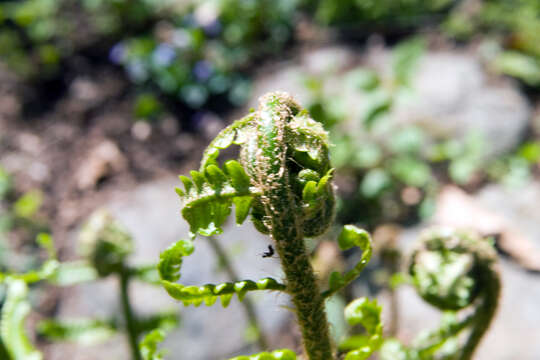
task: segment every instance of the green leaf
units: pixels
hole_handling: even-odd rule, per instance
[[[255,115],[251,114],[235,122],[220,132],[209,145],[205,151],[201,163],[200,171],[202,171],[210,164],[216,165],[216,160],[219,155],[219,151],[228,147],[233,144],[237,144],[238,145],[244,143],[247,138],[245,132],[246,128],[250,127],[250,123]]]
[[[90,345],[100,343],[109,339],[114,335],[117,330],[110,322],[92,319],[79,318],[81,319],[72,319],[59,321],[55,319],[50,319],[42,321],[38,326],[38,332],[50,340],[55,341],[62,341],[73,342],[85,345]]]
[[[191,171],[191,179],[181,176],[181,180],[184,184],[184,190],[176,189],[184,204],[182,215],[190,225],[191,234],[199,233],[205,237],[222,233],[221,227],[229,215],[234,201],[237,213],[236,219],[239,224],[243,222],[248,215],[251,203],[250,181],[242,166],[236,161],[230,160],[225,165],[223,170],[213,164],[208,164],[202,172]]]
[[[244,222],[248,215],[250,210],[253,199],[253,197],[249,196],[243,196],[241,197],[234,197],[233,201],[235,205],[236,213],[236,222],[239,226],[240,225]]]
[[[43,358],[30,341],[25,331],[24,321],[26,317],[30,312],[30,304],[27,299],[28,289],[26,284],[23,280],[8,279],[7,297],[2,310],[0,329],[0,335],[5,346],[13,359],[36,360],[40,360]]]
[[[405,156],[399,157],[391,161],[390,165],[390,169],[394,176],[407,185],[419,187],[425,186],[430,180],[432,175],[430,168],[426,163],[412,157]]]
[[[60,263],[56,260],[48,260],[42,265],[40,269],[30,271],[25,273],[19,274],[7,274],[0,278],[0,282],[8,279],[22,280],[27,284],[38,282],[47,279],[52,279],[55,277],[60,266]]]
[[[358,277],[368,263],[371,258],[372,252],[372,242],[369,233],[364,230],[360,229],[353,225],[345,225],[342,230],[338,238],[338,244],[342,250],[346,250],[356,246],[362,250],[362,255],[360,260],[353,269],[342,275],[337,272],[332,273],[329,280],[329,289],[323,292],[322,296],[326,298],[330,296],[344,287]]]
[[[268,352],[264,352],[248,356],[239,356],[229,359],[232,360],[297,360],[296,354],[292,350],[286,349],[282,349],[280,350],[276,350],[270,353]]]
[[[96,280],[98,278],[98,274],[96,270],[92,265],[85,261],[76,261],[72,262],[64,262],[60,263],[58,268],[54,274],[47,279],[55,285],[62,286],[69,286],[92,281]]]
[[[41,206],[43,201],[43,195],[41,191],[37,190],[32,190],[25,193],[15,202],[13,210],[17,217],[26,218],[30,218],[34,216],[37,212]]]
[[[178,314],[174,311],[169,313],[165,313],[152,316],[137,325],[140,332],[144,332],[146,328],[154,327],[154,329],[147,334],[139,344],[139,347],[143,360],[162,360],[165,353],[165,350],[158,351],[158,344],[162,342],[169,331],[178,325]]]
[[[139,347],[143,360],[162,360],[164,355],[162,351],[157,351],[158,344],[162,342],[165,338],[165,331],[161,329],[156,329],[146,335],[140,343]]]
[[[391,185],[391,179],[385,170],[380,168],[376,168],[368,171],[363,178],[360,186],[360,190],[363,195],[368,198],[372,198],[376,197],[382,193],[386,189]]]
[[[345,318],[351,326],[359,325],[359,324],[363,326],[369,334],[374,334],[376,331],[380,323],[381,307],[378,305],[376,300],[371,301],[364,297],[355,300],[348,305],[345,310]]]
[[[286,286],[271,278],[264,278],[256,282],[249,280],[223,283],[216,285],[212,284],[208,284],[200,286],[187,286],[169,281],[165,280],[161,282],[171,297],[175,299],[183,302],[185,306],[193,305],[198,306],[203,303],[208,306],[213,305],[219,297],[222,297],[222,304],[225,308],[230,302],[232,295],[237,294],[240,301],[242,301],[248,291],[268,290],[275,290],[286,291]]]
[[[505,74],[518,78],[531,86],[536,86],[540,84],[540,61],[532,56],[525,55],[525,54],[513,51],[506,51],[499,55],[494,62],[495,69]]]
[[[172,245],[160,254],[160,260],[158,264],[158,270],[162,280],[173,281],[180,279],[180,269],[183,261],[183,257],[189,255],[194,252],[194,247],[192,241],[182,239]]]
[[[46,250],[50,259],[55,259],[56,257],[56,252],[53,239],[51,235],[46,233],[39,233],[36,238],[36,241],[39,246]]]
[[[368,359],[370,355],[381,347],[382,343],[382,334],[381,309],[376,300],[371,301],[366,298],[359,298],[350,303],[345,309],[345,318],[351,326],[362,325],[365,329],[367,334],[365,343],[360,342],[358,348],[347,353],[344,360],[363,360]]]
[[[426,48],[426,41],[421,37],[415,37],[399,44],[393,51],[393,67],[395,80],[398,85],[409,86],[410,80],[417,65]]]
[[[373,128],[377,121],[384,115],[388,113],[391,109],[393,105],[393,98],[384,92],[382,91],[374,94],[370,96],[369,101],[367,105],[368,107],[365,114],[363,118],[363,124],[368,130]]]

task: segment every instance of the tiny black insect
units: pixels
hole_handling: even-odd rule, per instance
[[[262,255],[263,258],[271,257],[273,256],[275,252],[274,251],[274,247],[273,249],[272,245],[268,245],[268,251],[264,252]]]

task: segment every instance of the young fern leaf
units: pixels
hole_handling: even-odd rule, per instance
[[[8,352],[13,359],[38,360],[42,360],[43,358],[40,352],[36,350],[27,336],[24,327],[24,322],[30,311],[30,305],[27,299],[28,288],[25,282],[21,280],[8,278],[7,283],[7,297],[2,309],[2,313],[0,327],[0,334],[2,341]]]
[[[190,255],[194,250],[193,241],[181,239],[172,245],[160,254],[160,260],[158,264],[158,269],[161,280],[172,282],[176,281],[180,279],[180,271],[183,260],[183,257]]]
[[[364,230],[360,229],[353,225],[345,225],[342,230],[338,238],[338,244],[342,250],[346,250],[356,246],[362,250],[362,255],[360,260],[351,270],[344,274],[341,274],[337,272],[332,273],[329,280],[329,289],[323,292],[322,295],[325,298],[329,297],[346,286],[360,275],[363,270],[370,260],[372,253],[372,242],[369,233]]]
[[[157,329],[148,333],[139,344],[139,347],[143,360],[162,360],[164,355],[164,350],[158,351],[158,344],[164,340],[166,335],[166,331],[162,329]]]
[[[350,303],[345,309],[345,317],[350,326],[361,325],[366,329],[366,336],[362,337],[360,342],[361,344],[355,349],[347,353],[344,360],[364,360],[369,358],[373,352],[377,350],[381,347],[383,340],[382,336],[383,326],[381,320],[381,307],[378,305],[376,300],[371,301],[366,298],[359,298]]]
[[[296,354],[292,351],[287,349],[283,349],[281,350],[276,350],[270,353],[268,352],[264,352],[248,356],[240,356],[229,359],[232,360],[297,360]]]
[[[248,280],[218,284],[208,284],[201,286],[186,286],[175,282],[180,279],[180,269],[184,256],[190,255],[194,250],[193,244],[191,240],[180,240],[161,253],[158,268],[161,278],[161,282],[171,297],[184,303],[184,305],[193,305],[198,306],[204,302],[208,306],[213,305],[219,297],[223,306],[228,306],[233,295],[237,294],[242,301],[248,291],[267,290],[275,290],[286,291],[286,286],[271,278],[260,279],[256,282]]]
[[[147,333],[139,344],[139,349],[143,360],[162,360],[165,353],[165,350],[158,350],[158,344],[164,340],[168,332],[178,325],[177,314],[175,313],[171,313],[169,314],[162,314],[162,318],[159,322],[157,326],[154,326],[154,330]]]
[[[266,290],[273,290],[286,291],[286,286],[271,278],[265,278],[257,281],[246,280],[235,282],[229,282],[218,284],[208,284],[200,286],[188,286],[163,280],[162,284],[173,299],[182,301],[185,306],[192,305],[199,306],[204,302],[205,305],[210,306],[214,304],[219,297],[224,308],[227,307],[235,293],[241,302],[249,291]]]
[[[243,168],[237,161],[231,160],[224,164],[224,170],[220,169],[217,165],[209,164],[201,171],[191,171],[191,178],[179,176],[184,185],[184,190],[177,188],[177,192],[184,204],[182,215],[190,225],[190,230],[193,235],[198,234],[209,236],[222,233],[221,227],[230,214],[233,202],[236,208],[236,220],[239,225],[246,219],[250,208],[253,194],[250,189],[250,181]]]

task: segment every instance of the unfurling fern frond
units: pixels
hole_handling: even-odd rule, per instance
[[[416,249],[412,255],[409,272],[419,295],[427,302],[441,310],[446,312],[439,328],[422,335],[410,346],[396,345],[396,341],[388,342],[382,349],[381,358],[385,360],[395,359],[397,354],[405,360],[443,359],[450,358],[460,360],[471,360],[474,351],[490,324],[497,308],[500,290],[500,280],[497,268],[497,257],[495,249],[489,241],[474,233],[441,228],[436,228],[424,232]],[[465,330],[469,330],[465,342],[461,345],[458,336]],[[459,316],[458,311],[468,309],[466,316]]]
[[[354,343],[353,349],[346,354],[344,360],[364,360],[369,358],[373,352],[379,349],[383,342],[383,325],[381,319],[381,309],[376,300],[371,301],[366,298],[359,298],[350,303],[345,309],[345,317],[350,326],[361,325],[365,328],[366,334],[361,336],[355,336],[353,340],[348,342]]]
[[[249,280],[226,283],[217,285],[187,286],[176,283],[183,257],[193,252],[191,241],[182,240],[162,253],[159,266],[162,283],[171,296],[187,304],[213,304],[220,296],[223,305],[227,305],[235,293],[241,300],[248,291],[265,290],[285,291],[291,295],[304,337],[304,346],[311,360],[331,359],[332,353],[324,305],[324,297],[320,294],[303,238],[321,235],[329,228],[334,216],[335,197],[332,181],[333,173],[329,159],[329,145],[327,132],[288,94],[275,92],[262,97],[258,109],[225,129],[213,140],[204,153],[199,171],[191,171],[191,178],[180,176],[185,188],[176,190],[183,202],[182,216],[190,224],[190,235],[192,239],[197,235],[210,236],[220,233],[234,203],[237,224],[242,224],[250,213],[252,222],[257,230],[272,237],[285,273],[286,285],[269,278],[256,281]],[[234,144],[240,147],[239,161],[229,159],[221,168],[218,159],[221,150]],[[287,352],[261,353],[247,359],[289,359],[292,354]]]
[[[249,291],[265,290],[273,290],[286,291],[286,286],[271,278],[265,278],[257,281],[246,280],[235,282],[230,282],[218,284],[208,284],[200,286],[184,286],[184,285],[167,281],[162,281],[163,285],[171,297],[181,301],[186,305],[193,305],[198,306],[204,302],[205,305],[210,306],[214,304],[219,297],[224,307],[228,306],[233,295],[236,294],[241,302]]]
[[[343,288],[359,276],[371,258],[372,252],[372,242],[369,233],[364,230],[360,229],[353,225],[345,225],[342,230],[338,238],[338,244],[342,250],[347,250],[353,247],[360,247],[362,254],[360,261],[349,271],[343,275],[337,272],[332,273],[329,280],[329,289],[321,294],[326,298]]]
[[[180,268],[183,261],[183,257],[191,254],[194,250],[193,243],[189,240],[181,240],[171,246],[160,255],[160,261],[158,265],[158,269],[161,277],[161,282],[171,297],[181,301],[186,305],[193,305],[198,306],[203,303],[209,306],[214,304],[218,298],[221,298],[221,302],[224,307],[228,305],[233,295],[236,293],[241,301],[247,292],[261,290],[276,290],[285,291],[286,286],[271,278],[267,278],[256,281],[248,280],[218,284],[208,284],[200,286],[187,286],[174,282],[180,279]]]
[[[141,354],[143,360],[163,360],[164,350],[158,350],[158,344],[162,342],[165,338],[166,334],[164,330],[160,329],[156,329],[147,334],[140,343],[139,347]]]
[[[177,188],[177,192],[184,204],[182,215],[189,223],[192,234],[200,234],[206,237],[222,233],[221,227],[230,214],[233,202],[236,208],[236,220],[239,225],[246,219],[250,209],[253,193],[250,189],[250,181],[243,168],[237,161],[232,160],[225,163],[223,170],[211,163],[200,172],[191,170],[191,178],[179,176],[184,185],[184,190]]]
[[[7,297],[2,309],[2,313],[0,327],[0,334],[2,341],[8,352],[13,359],[38,360],[44,359],[41,354],[32,344],[25,331],[24,322],[27,316],[30,312],[30,305],[27,299],[28,289],[24,281],[17,279],[7,279]]]

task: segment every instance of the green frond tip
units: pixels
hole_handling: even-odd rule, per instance
[[[165,280],[161,282],[171,297],[175,299],[183,302],[185,306],[192,305],[199,306],[204,302],[205,305],[210,306],[214,304],[219,297],[224,307],[228,306],[233,295],[237,294],[240,301],[242,301],[247,292],[261,290],[273,290],[286,291],[286,286],[271,278],[264,278],[256,282],[249,280],[234,282],[229,282],[216,285],[212,284],[208,284],[200,286],[187,286],[169,281]]]
[[[370,355],[381,347],[383,341],[382,336],[383,326],[381,320],[381,307],[378,305],[376,299],[371,301],[366,298],[359,298],[350,303],[345,309],[345,317],[350,326],[361,325],[366,329],[366,335],[357,348],[347,353],[344,360],[363,360],[368,359]]]
[[[191,234],[200,234],[204,236],[209,236],[222,233],[221,227],[230,214],[233,202],[236,208],[236,220],[238,224],[242,224],[248,215],[253,195],[250,189],[250,180],[243,168],[237,161],[231,160],[224,163],[223,170],[214,164],[209,164],[201,171],[190,171],[191,178],[179,176],[184,185],[184,189],[177,188],[176,191],[183,202],[182,215],[190,225]]]
[[[160,254],[160,260],[158,264],[158,269],[161,279],[174,282],[180,279],[180,270],[184,256],[188,256],[193,253],[194,249],[192,241],[190,240],[181,239],[172,245]]]
[[[229,359],[232,360],[297,360],[296,354],[292,350],[286,349],[282,349],[280,350],[276,350],[270,353],[268,352],[264,352],[248,356],[240,356]]]
[[[164,351],[158,351],[158,344],[162,342],[165,338],[165,331],[162,329],[157,329],[148,333],[139,344],[139,347],[143,360],[162,360]]]
[[[37,351],[29,339],[25,331],[24,321],[30,312],[30,305],[27,299],[28,288],[24,281],[15,279],[8,279],[7,284],[7,297],[2,309],[0,329],[0,334],[2,341],[8,352],[13,359],[38,360],[43,360],[41,352]]]
[[[354,268],[344,274],[341,274],[337,272],[332,273],[329,280],[329,289],[322,293],[323,297],[327,298],[336,292],[342,289],[359,276],[370,260],[372,255],[372,241],[368,232],[364,230],[360,229],[353,225],[345,225],[342,230],[338,238],[338,244],[342,250],[346,250],[356,246],[362,250],[362,255],[360,260],[354,267]]]
[[[48,257],[50,260],[56,259],[56,252],[55,248],[54,241],[51,235],[47,233],[39,233],[36,238],[36,243],[41,247],[47,251]]]
[[[243,118],[236,121],[221,131],[208,146],[205,151],[201,162],[200,171],[203,171],[209,164],[216,164],[216,160],[219,155],[219,151],[227,148],[233,144],[239,145],[244,143],[247,138],[246,130],[247,130],[253,120],[254,115],[250,114]]]

